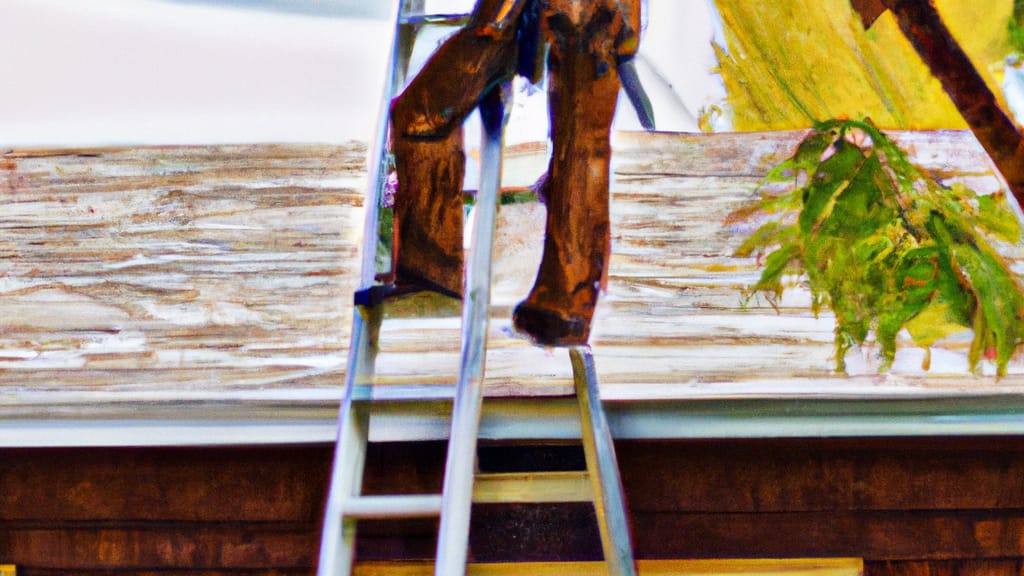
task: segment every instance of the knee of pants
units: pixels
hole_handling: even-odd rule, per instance
[[[445,115],[444,103],[436,102],[425,103],[421,102],[413,102],[409,99],[400,96],[391,103],[391,119],[393,132],[396,137],[411,139],[434,140],[444,139],[450,136],[453,130],[461,127],[462,119],[454,117],[454,113]],[[431,111],[432,108],[441,108],[437,111]]]

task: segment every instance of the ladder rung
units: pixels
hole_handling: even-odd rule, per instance
[[[435,494],[425,495],[397,495],[375,496],[362,496],[351,498],[346,501],[342,509],[344,517],[352,519],[375,519],[432,517],[440,515],[442,504],[442,496]]]
[[[583,471],[565,472],[502,473],[494,474],[478,474],[475,479],[473,497],[474,503],[542,503],[565,502],[591,502],[593,498],[593,490],[588,472]]]
[[[433,14],[415,13],[402,16],[400,22],[405,25],[414,24],[412,25],[424,24],[447,25],[464,25],[470,18],[470,14],[461,13],[445,14]]]
[[[589,474],[585,471],[566,472],[549,472],[478,474],[474,481],[473,501],[477,503],[539,503],[562,502],[592,502],[592,490]],[[354,519],[376,519],[430,517],[440,515],[442,496],[434,494],[423,495],[400,495],[362,496],[349,499],[343,506],[344,517]]]

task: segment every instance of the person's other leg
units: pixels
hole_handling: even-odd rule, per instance
[[[514,315],[515,326],[539,343],[549,345],[570,345],[586,343],[599,294],[606,282],[610,245],[609,190],[611,152],[609,136],[620,85],[616,64],[635,53],[639,8],[608,0],[550,0],[541,20],[549,43],[549,108],[553,145],[553,152],[544,191],[547,205],[546,234],[543,255],[535,285],[526,300],[519,304]]]

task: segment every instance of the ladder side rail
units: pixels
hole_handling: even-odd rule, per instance
[[[402,8],[398,16],[396,38],[394,43],[396,52],[392,61],[391,92],[392,97],[405,87],[406,83],[416,36],[423,25],[433,23],[433,21],[422,18],[416,18],[416,15],[423,15],[425,11],[425,0],[401,0]]]
[[[376,277],[376,249],[378,241],[381,200],[387,183],[389,168],[389,130],[391,102],[396,92],[404,82],[412,39],[407,27],[402,22],[402,10],[409,0],[395,0],[390,17],[394,25],[392,30],[393,38],[388,56],[389,72],[385,77],[382,92],[382,100],[379,104],[374,140],[372,141],[368,164],[368,185],[367,194],[364,204],[364,221],[359,289],[366,289],[374,285]]]
[[[599,527],[605,559],[610,576],[636,576],[637,572],[634,558],[629,518],[612,436],[599,394],[597,374],[591,350],[588,346],[578,346],[569,349],[574,375],[574,385],[580,408],[580,421],[584,451],[594,493],[593,499]]]
[[[355,549],[355,520],[346,514],[346,505],[351,498],[358,495],[361,489],[369,429],[369,411],[365,406],[359,407],[354,404],[353,394],[358,381],[365,377],[364,371],[350,369],[346,376],[345,392],[339,411],[337,436],[328,495],[322,532],[317,574],[321,576],[343,576],[351,573]],[[353,320],[352,338],[349,353],[349,367],[372,365],[374,352],[367,324],[360,311],[356,311]]]
[[[507,82],[492,89],[481,101],[480,110],[483,127],[480,180],[472,232],[472,251],[468,263],[463,307],[461,365],[452,412],[451,428],[443,488],[443,500],[435,569],[437,576],[463,576],[466,567],[473,485],[476,463],[476,448],[482,404],[490,298],[492,253],[498,197],[501,182],[503,134],[509,111],[507,104],[511,97],[511,85]]]
[[[353,314],[345,387],[339,408],[336,444],[323,527],[317,572],[318,576],[337,576],[350,574],[354,558],[355,520],[345,518],[344,505],[347,500],[360,492],[369,424],[369,411],[356,408],[353,403],[356,388],[372,379],[376,353],[376,341],[380,320],[380,312],[357,310]],[[381,198],[387,178],[387,157],[390,103],[397,83],[405,74],[398,65],[403,53],[403,37],[400,33],[403,0],[394,0],[389,21],[394,23],[392,44],[388,58],[390,72],[385,78],[374,139],[368,162],[368,186],[364,206],[364,224],[359,289],[374,285],[376,274],[376,253]]]

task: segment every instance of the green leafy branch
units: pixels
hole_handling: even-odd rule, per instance
[[[1024,291],[992,241],[1018,242],[1022,227],[1001,193],[982,196],[959,184],[946,189],[913,165],[899,147],[868,121],[835,120],[821,123],[802,142],[793,156],[772,170],[758,190],[760,199],[729,214],[727,223],[767,218],[736,250],[736,256],[744,257],[767,252],[761,277],[749,292],[781,296],[785,274],[807,274],[815,314],[827,303],[836,315],[835,346],[837,371],[845,371],[844,355],[852,346],[864,344],[871,336],[880,346],[885,370],[894,362],[897,334],[906,327],[913,341],[927,351],[935,341],[969,327],[975,333],[967,360],[974,371],[983,357],[994,358],[998,374],[1003,375],[1011,356],[1024,337]],[[926,355],[925,368],[930,364],[930,353]]]
[[[1010,47],[1018,53],[1024,52],[1024,1],[1020,0],[1014,0],[1013,5],[1013,11],[1007,27]]]

